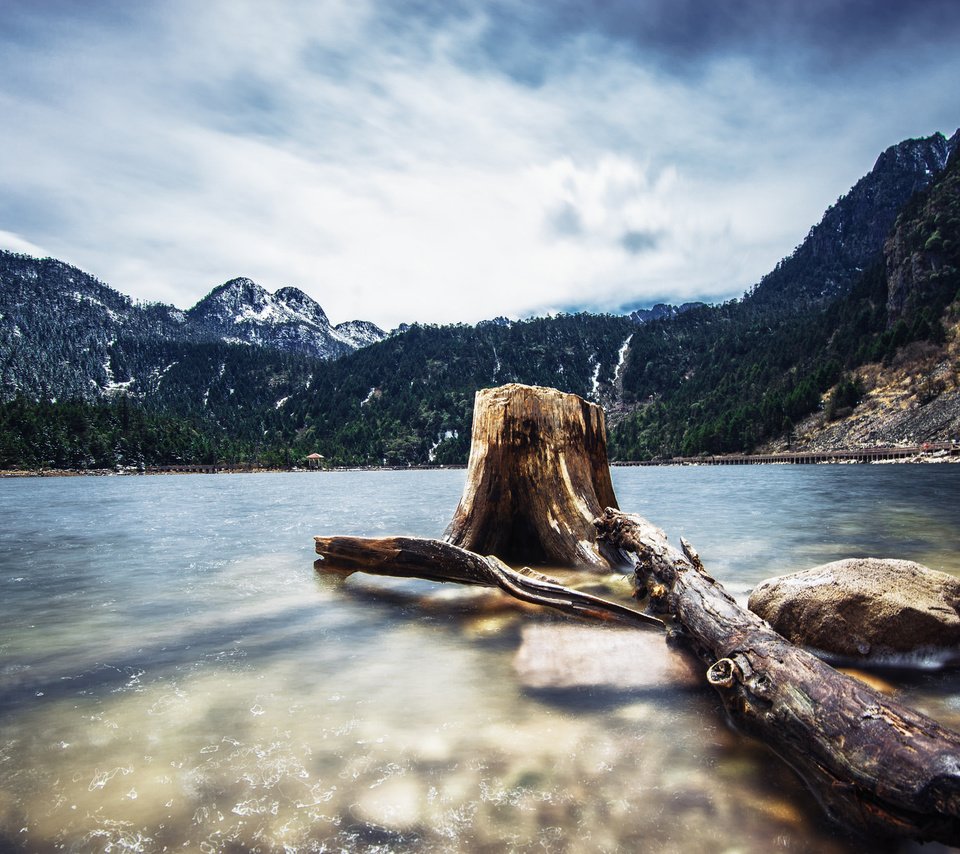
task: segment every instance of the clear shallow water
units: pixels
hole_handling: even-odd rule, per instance
[[[727,730],[714,695],[689,679],[687,664],[654,633],[579,628],[569,621],[497,611],[486,601],[457,609],[372,593],[358,576],[346,581],[314,572],[313,534],[440,535],[459,498],[464,471],[1,480],[0,497],[0,850],[245,850],[854,851],[860,848],[825,825],[800,784],[768,752]],[[694,542],[710,571],[741,599],[762,578],[853,555],[897,556],[960,575],[960,465],[616,469],[613,476],[621,505]],[[894,685],[900,696],[952,727],[960,727],[960,678],[927,674]]]

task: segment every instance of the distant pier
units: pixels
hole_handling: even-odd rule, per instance
[[[801,451],[766,454],[737,454],[666,458],[642,461],[611,461],[609,465],[623,467],[679,465],[747,465],[786,464],[871,463],[901,460],[937,460],[947,458],[960,459],[960,443],[931,443],[917,446],[901,447],[880,447],[833,451]],[[147,466],[144,472],[149,474],[170,473],[233,473],[283,470],[249,464],[218,464]],[[316,471],[375,470],[390,470],[401,471],[433,469],[465,469],[463,464],[426,464],[405,466],[384,466],[330,467]]]
[[[615,461],[610,464],[616,466],[708,465],[816,464],[833,463],[870,463],[901,460],[952,457],[960,458],[960,443],[931,443],[918,446],[902,447],[879,447],[833,451],[802,451],[765,454],[743,454],[711,455],[691,457],[677,457],[644,461]]]

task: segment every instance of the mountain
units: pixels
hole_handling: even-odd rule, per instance
[[[677,306],[661,303],[656,304],[649,309],[637,309],[633,311],[628,315],[631,320],[638,325],[675,316],[689,310],[703,306],[705,303],[697,302],[688,302]]]
[[[316,450],[330,462],[403,465],[418,463],[465,463],[469,447],[474,392],[480,388],[514,382],[552,386],[596,401],[611,400],[625,348],[635,327],[627,317],[584,314],[529,319],[510,323],[482,322],[475,325],[427,326],[414,324],[404,332],[318,368],[309,387],[294,392],[275,415],[271,428],[278,440],[285,436],[303,454]]]
[[[894,146],[878,158],[877,166],[828,212],[797,250],[741,300],[720,306],[705,307],[643,326],[632,340],[622,382],[625,404],[633,411],[621,419],[612,435],[611,451],[624,459],[746,451],[782,435],[790,442],[798,438],[797,425],[815,415],[827,423],[848,415],[869,390],[863,377],[880,375],[884,365],[938,364],[934,354],[956,333],[951,306],[960,295],[959,260],[956,254],[960,157],[957,134],[949,141],[939,135]],[[928,441],[950,431],[950,422],[927,420],[927,428],[875,433],[878,441],[897,435]],[[921,407],[952,386],[945,381],[912,400]],[[919,183],[921,188],[904,199],[904,194]],[[877,223],[891,223],[884,233]]]
[[[950,285],[960,267],[960,171],[957,167],[955,153],[948,169],[927,191],[918,194],[901,210],[894,228],[884,245],[884,251],[888,289],[887,312],[892,322],[910,314],[913,307],[932,298],[942,300],[955,296]]]
[[[241,343],[309,355],[322,359],[337,358],[362,346],[366,346],[386,337],[385,333],[372,323],[364,321],[350,321],[333,327],[319,304],[299,289],[292,287],[282,288],[271,294],[248,278],[235,278],[216,288],[186,313],[188,320],[211,336],[232,343]]]
[[[387,333],[371,322],[360,320],[351,320],[333,326],[333,332],[339,340],[346,342],[352,350],[371,345],[388,337]]]
[[[187,312],[162,304],[138,304],[95,278],[63,262],[0,252],[0,397],[7,400],[18,393],[40,398],[94,398],[117,393],[149,394],[156,376],[166,372],[171,362],[186,359],[184,348],[221,343],[247,346],[319,359],[335,359],[386,337],[386,333],[367,321],[350,321],[333,327],[319,304],[297,288],[285,287],[272,294],[248,279],[234,279],[215,289]]]
[[[924,191],[915,195],[904,207],[883,247],[884,288],[876,290],[876,303],[870,312],[883,322],[875,324],[879,332],[857,361],[855,381],[859,385],[855,399],[838,406],[838,389],[831,391],[825,406],[797,425],[790,439],[797,448],[820,450],[883,444],[913,445],[954,440],[960,435],[960,223],[960,152],[955,152],[941,176]],[[863,325],[863,314],[857,316],[856,325]]]
[[[5,400],[20,392],[39,397],[93,397],[112,387],[113,379],[110,372],[110,348],[122,328],[140,330],[140,317],[131,300],[77,269],[53,259],[35,259],[0,251],[0,394]]]
[[[876,258],[900,211],[913,194],[927,187],[944,169],[950,157],[960,146],[960,129],[948,141],[941,132],[925,138],[907,140],[890,147],[879,156],[873,168],[827,210],[819,223],[811,228],[804,241],[753,289],[755,301],[775,305],[802,306],[834,298],[848,291],[859,274]]]
[[[234,279],[214,289],[187,312],[161,304],[139,305],[79,270],[62,263],[0,253],[0,357],[8,431],[16,424],[31,425],[32,433],[9,445],[6,462],[84,466],[106,458],[108,465],[162,462],[164,453],[183,460],[213,461],[220,455],[233,459],[285,447],[319,448],[328,459],[346,463],[451,461],[467,454],[473,393],[479,386],[515,381],[555,385],[595,399],[609,396],[633,325],[625,317],[578,315],[511,322],[501,318],[475,326],[410,326],[389,338],[374,324],[355,320],[332,327],[321,307],[300,290],[288,287],[271,294],[249,279]],[[79,435],[101,437],[96,453],[73,440],[67,424],[90,424]],[[136,424],[141,438],[118,443],[122,423]],[[46,400],[62,401],[51,409]]]
[[[582,314],[530,319],[509,324],[434,326],[411,325],[408,330],[336,360],[326,361],[254,346],[222,343],[175,344],[152,341],[116,342],[132,375],[141,376],[140,365],[161,364],[163,369],[150,375],[140,399],[120,394],[95,401],[33,402],[20,396],[0,406],[0,467],[45,467],[84,468],[167,463],[259,460],[276,465],[289,465],[318,450],[332,464],[398,465],[465,462],[468,450],[475,389],[515,381],[554,386],[597,400],[610,396],[634,324],[625,317]]]

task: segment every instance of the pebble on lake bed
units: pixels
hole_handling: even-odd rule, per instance
[[[421,786],[415,779],[408,777],[398,777],[386,781],[363,792],[351,810],[357,819],[395,831],[404,831],[414,829],[421,821],[425,799]]]

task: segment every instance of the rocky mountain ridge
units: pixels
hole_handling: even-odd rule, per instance
[[[960,166],[956,163],[960,156],[955,148],[951,163],[943,171],[942,177],[925,192],[917,194],[900,212],[895,227],[884,244],[885,265],[888,284],[887,310],[891,323],[908,313],[913,305],[930,297],[941,302],[954,296],[949,287],[960,269]]]
[[[337,358],[358,348],[384,339],[388,335],[369,321],[349,321],[333,326],[321,306],[304,292],[294,287],[283,287],[272,294],[248,278],[235,278],[216,288],[185,313],[187,319],[202,326],[209,333],[213,333],[228,343],[250,344],[309,355],[322,359]]]
[[[826,210],[820,222],[812,227],[803,242],[754,288],[752,296],[759,302],[802,306],[831,299],[843,294],[880,251],[902,208],[914,194],[924,189],[942,172],[951,156],[960,146],[960,128],[948,139],[940,132],[929,137],[906,140],[890,147],[880,154],[870,172],[857,181],[851,189]]]
[[[835,421],[827,417],[825,406],[797,424],[791,434],[764,445],[759,452],[798,451],[826,451],[889,446],[918,446],[924,443],[941,443],[960,440],[960,320],[955,318],[947,331],[947,340],[941,348],[922,341],[906,346],[888,366],[878,362],[859,367],[857,374],[863,384],[864,394],[857,406],[843,411]]]
[[[678,305],[658,303],[649,308],[641,308],[631,311],[628,316],[634,322],[638,325],[642,325],[651,321],[660,320],[676,316],[692,309],[704,306],[703,302],[688,302]]]
[[[949,263],[958,225],[958,131],[949,141],[941,134],[892,146],[878,158],[875,168],[825,213],[800,246],[741,300],[696,309],[644,325],[632,339],[622,381],[625,414],[612,436],[611,446],[621,458],[634,459],[748,451],[781,436],[833,399],[833,411],[852,405],[858,385],[852,377],[861,365],[894,360],[905,346],[918,341],[937,342],[943,335],[941,318],[960,286],[957,263]],[[919,271],[918,276],[887,281],[889,269]],[[904,306],[900,314],[888,310],[892,292]]]
[[[145,391],[146,377],[132,378],[123,367],[131,351],[148,340],[166,365],[172,357],[163,354],[163,344],[178,346],[221,343],[250,346],[326,360],[338,358],[384,338],[388,335],[371,322],[356,320],[332,326],[321,306],[298,288],[285,287],[272,294],[249,279],[234,279],[216,288],[188,311],[159,303],[139,304],[81,270],[54,259],[41,259],[0,251],[0,397],[8,399],[18,393],[47,398],[92,398],[122,390],[136,393]],[[149,365],[147,373],[162,370],[163,364]]]
[[[960,151],[954,150],[942,174],[928,189],[912,198],[900,213],[884,245],[886,336],[906,343],[884,357],[858,366],[855,373],[863,389],[862,400],[831,418],[830,391],[825,397],[822,408],[799,424],[793,434],[770,445],[783,450],[789,439],[798,450],[829,450],[888,445],[911,445],[960,440]]]

